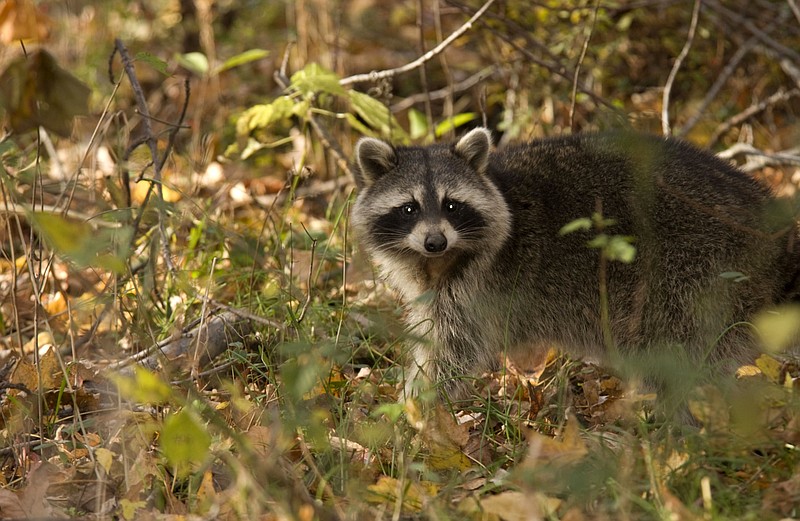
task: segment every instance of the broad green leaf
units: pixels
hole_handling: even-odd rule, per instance
[[[141,367],[134,367],[134,372],[133,376],[125,376],[117,374],[112,374],[111,378],[117,386],[119,391],[122,396],[134,402],[150,404],[161,404],[168,403],[172,396],[172,391],[171,387],[154,373]]]
[[[572,221],[563,226],[559,231],[559,235],[563,236],[577,231],[589,231],[592,227],[592,223],[591,219],[587,218],[580,218]]]
[[[367,94],[352,90],[349,90],[348,94],[352,108],[366,123],[368,127],[378,131],[381,136],[388,137],[394,141],[407,141],[408,137],[399,124],[397,120],[391,113],[389,108],[379,101]],[[370,134],[373,132],[367,131],[366,134]]]
[[[625,263],[630,263],[634,260],[636,253],[636,249],[631,243],[633,238],[629,237],[616,235],[611,237],[604,249],[604,253],[609,260],[617,261]]]
[[[138,61],[143,62],[147,64],[160,73],[166,76],[169,76],[167,69],[167,62],[149,53],[145,52],[141,52],[136,55],[135,59]]]
[[[346,95],[346,90],[340,85],[338,76],[334,73],[315,63],[311,63],[301,70],[292,75],[291,80],[291,86],[302,94],[304,98],[309,98],[321,92],[342,96]]]
[[[133,232],[132,226],[123,226],[116,228],[103,228],[98,230],[92,227],[89,223],[65,218],[57,214],[29,212],[29,217],[33,226],[37,231],[54,250],[79,266],[94,266],[120,273],[125,272],[125,264]]]
[[[301,110],[306,111],[308,106],[306,101],[299,102],[288,96],[280,96],[271,103],[267,104],[256,105],[248,109],[239,116],[236,127],[238,135],[247,135],[254,130],[266,128],[273,124],[289,118],[296,113],[299,104]]]
[[[168,461],[177,468],[179,474],[184,475],[192,470],[192,465],[201,463],[209,454],[209,449],[211,442],[211,437],[206,428],[195,415],[189,409],[185,409],[166,418],[159,440],[161,451]]]
[[[214,70],[214,74],[218,74],[229,69],[254,61],[267,57],[269,55],[269,51],[261,49],[251,49],[230,58],[223,63]]]
[[[408,113],[409,123],[409,130],[410,138],[414,140],[424,137],[428,134],[428,124],[426,116],[421,111],[411,108]]]
[[[199,75],[204,76],[208,74],[209,70],[209,65],[208,58],[203,53],[197,52],[191,52],[189,53],[176,55],[176,59],[179,64],[185,68]]]
[[[28,132],[40,126],[65,138],[71,134],[74,116],[88,114],[88,102],[90,91],[86,85],[58,65],[55,59],[47,52],[40,49],[27,56],[12,61],[0,77],[0,103],[7,111],[10,126],[18,133]]]
[[[447,119],[436,126],[434,130],[435,135],[438,137],[467,123],[474,120],[478,117],[478,113],[463,113],[457,114],[452,117]]]

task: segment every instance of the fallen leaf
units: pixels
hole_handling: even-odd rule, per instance
[[[23,508],[19,497],[13,492],[4,488],[0,488],[0,513],[3,519],[24,519],[28,517],[26,512]]]
[[[781,363],[770,355],[763,354],[757,358],[755,362],[757,368],[773,383],[780,383]]]
[[[403,510],[407,512],[417,512],[421,511],[424,501],[434,496],[438,493],[438,487],[432,483],[417,483],[410,481],[401,482],[394,478],[382,475],[376,483],[367,487],[368,492],[367,501],[379,504],[395,504],[401,497]]]
[[[475,514],[494,516],[504,521],[537,521],[553,515],[561,504],[561,500],[549,497],[538,492],[530,493],[515,491],[506,491],[499,494],[483,497],[472,502],[463,502],[459,506],[459,510]]]
[[[558,439],[535,432],[528,433],[528,450],[522,466],[530,468],[542,464],[554,464],[560,466],[570,465],[582,459],[589,452],[585,443],[581,438],[577,419],[573,416],[569,416],[561,435]]]
[[[115,456],[113,452],[108,449],[102,447],[95,449],[94,454],[96,460],[101,466],[104,469],[106,473],[110,473],[111,469]]]

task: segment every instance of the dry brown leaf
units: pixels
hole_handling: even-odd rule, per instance
[[[50,348],[39,359],[39,367],[41,371],[42,382],[40,386],[39,377],[39,371],[34,363],[30,362],[24,358],[19,360],[14,370],[10,379],[12,383],[26,386],[29,390],[34,391],[40,389],[44,391],[56,389],[60,389],[63,379],[63,375],[54,349]]]
[[[53,514],[53,509],[47,501],[47,490],[53,483],[63,481],[64,477],[61,471],[56,466],[46,462],[40,462],[33,465],[32,471],[28,474],[26,482],[27,486],[19,492],[20,502],[22,507],[29,517],[34,518],[51,517]]]
[[[795,513],[798,504],[800,504],[800,473],[796,473],[790,479],[772,485],[764,492],[762,502],[762,507],[765,512],[789,516]]]
[[[485,514],[503,521],[536,521],[541,520],[548,516],[552,516],[561,504],[561,500],[548,497],[538,492],[530,493],[525,493],[517,491],[507,491],[499,494],[483,497],[472,502],[466,501],[459,505],[459,510],[473,514]]]
[[[569,465],[582,459],[588,452],[586,444],[581,437],[577,419],[573,416],[569,416],[561,435],[558,439],[535,432],[528,433],[528,451],[522,464],[523,468],[532,468],[541,464]]]
[[[211,470],[207,469],[203,474],[203,477],[199,488],[197,492],[197,499],[200,504],[200,513],[205,514],[209,512],[215,503],[217,503],[217,493],[214,486],[214,478]]]
[[[23,519],[28,517],[17,494],[7,489],[0,488],[0,515],[4,519]]]
[[[14,43],[20,40],[45,40],[48,36],[50,23],[47,17],[39,11],[32,0],[5,0],[0,7],[0,42],[7,45]]]

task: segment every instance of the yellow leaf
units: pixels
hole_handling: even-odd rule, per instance
[[[403,510],[407,512],[410,511],[419,512],[422,508],[424,500],[436,495],[438,492],[438,488],[435,484],[428,482],[416,483],[409,481],[401,482],[394,478],[382,475],[376,483],[367,487],[369,494],[366,501],[379,504],[383,503],[393,504],[402,496],[402,502]]]
[[[131,197],[133,202],[141,204],[144,200],[147,193],[150,189],[151,181],[147,180],[141,180],[136,182],[132,190]],[[162,193],[165,202],[173,203],[181,200],[182,197],[182,193],[162,183]]]
[[[122,517],[127,520],[133,520],[136,516],[137,510],[146,508],[148,504],[144,501],[138,501],[134,502],[127,499],[121,499],[120,502]]]
[[[763,354],[755,361],[757,368],[772,382],[779,383],[780,372],[781,368],[781,363],[777,360],[769,355]]]
[[[743,378],[754,377],[763,374],[761,370],[757,366],[753,365],[745,365],[738,368],[736,372],[736,378]]]
[[[100,447],[94,451],[94,455],[96,460],[101,466],[105,471],[106,473],[110,473],[114,458],[114,453],[108,449]]]
[[[111,378],[117,386],[121,394],[126,397],[137,402],[151,403],[155,404],[168,402],[172,395],[172,388],[154,373],[140,367],[134,367],[134,376],[112,375]]]

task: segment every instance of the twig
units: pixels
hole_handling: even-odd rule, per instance
[[[692,15],[688,36],[685,44],[675,62],[671,70],[664,88],[662,103],[662,132],[665,137],[671,134],[669,119],[669,107],[670,95],[675,78],[679,70],[693,43],[696,31],[701,3],[701,0],[695,0]]]
[[[205,290],[205,294],[202,301],[202,306],[200,314],[200,322],[198,329],[197,339],[195,345],[194,355],[192,360],[191,373],[190,373],[199,385],[199,381],[198,377],[201,346],[208,347],[208,340],[206,331],[206,338],[203,340],[203,334],[205,323],[207,316],[207,312],[210,288],[217,262],[217,256],[213,257],[208,279]]]
[[[317,243],[317,239],[312,236],[301,222],[303,229],[306,234],[312,241],[310,253],[310,260],[307,279],[307,296],[300,313],[297,319],[297,323],[301,323],[312,300],[312,279],[314,264],[314,259]]]
[[[423,63],[419,68],[420,82],[424,97],[424,104],[427,128],[432,130],[433,126],[433,118],[430,94],[429,91],[426,65]],[[424,0],[417,0],[416,19],[418,34],[419,51],[422,56],[426,52],[424,32]]]
[[[708,147],[712,147],[717,143],[719,139],[733,127],[740,124],[769,107],[775,104],[791,99],[800,95],[800,89],[793,89],[789,91],[785,91],[780,88],[778,91],[767,98],[756,104],[733,116],[721,124],[716,128],[709,141]]]
[[[529,38],[526,29],[505,18],[494,17],[495,20],[517,31],[515,35],[511,36],[506,32],[498,30],[484,22],[485,28],[520,53],[526,60],[547,70],[553,74],[571,82],[574,72],[558,61],[557,57],[550,52],[546,47]],[[619,109],[595,93],[584,85],[580,83],[579,88],[581,92],[589,96],[595,102],[606,107],[615,113],[620,114]],[[550,58],[554,62],[549,62],[540,58],[529,49],[523,46],[513,37],[518,35],[525,39],[526,43],[535,47]],[[450,3],[464,10],[460,4],[451,1]]]
[[[758,37],[760,41],[783,56],[790,58],[796,62],[800,62],[800,53],[782,44],[774,39],[765,32],[757,27],[748,19],[725,7],[716,0],[705,0],[706,5],[712,7],[716,12],[720,13],[735,23],[744,27],[753,35]]]
[[[593,12],[589,31],[584,40],[579,58],[576,65],[573,77],[571,96],[571,101],[569,115],[569,126],[572,131],[574,131],[574,118],[578,85],[578,81],[581,68],[587,52],[589,43],[593,33],[599,8],[600,0],[596,0]]]
[[[790,7],[798,22],[799,24],[800,22],[800,9],[797,4],[795,0],[787,0],[787,1],[790,6]]]
[[[733,73],[740,62],[755,46],[758,40],[755,36],[751,36],[745,43],[738,48],[735,54],[717,77],[714,83],[705,96],[695,113],[676,134],[679,137],[684,137],[691,131],[701,118],[707,108]]]
[[[415,94],[405,98],[391,106],[391,111],[394,113],[402,111],[411,107],[416,104],[430,99],[432,101],[443,99],[452,94],[469,89],[476,85],[496,72],[498,68],[497,64],[487,67],[465,79],[450,86],[424,93]]]
[[[396,75],[411,71],[421,66],[445,50],[450,44],[472,28],[473,25],[496,0],[488,0],[471,18],[439,44],[428,52],[409,63],[400,67],[379,71],[375,71],[365,74],[359,74],[347,77],[340,80],[340,84],[344,86],[362,82],[374,82],[381,79],[394,77]]]
[[[767,166],[800,165],[800,147],[795,147],[776,153],[768,153],[757,149],[751,145],[746,143],[737,143],[729,148],[717,154],[718,157],[730,160],[739,155],[743,155],[747,157],[746,163],[738,168],[746,172],[751,172]]]
[[[146,143],[149,147],[154,173],[152,182],[142,204],[142,208],[136,219],[137,227],[144,213],[150,195],[154,189],[159,199],[158,205],[159,219],[159,229],[162,245],[162,254],[166,265],[169,271],[175,270],[171,257],[165,223],[166,217],[164,209],[164,204],[161,169],[166,156],[162,159],[158,156],[158,140],[152,128],[151,119],[146,99],[135,72],[132,60],[125,46],[118,37],[115,41],[115,50],[113,54],[119,53],[124,68],[136,100],[138,111],[142,116],[143,140],[140,144]],[[131,241],[135,240],[135,234]]]

